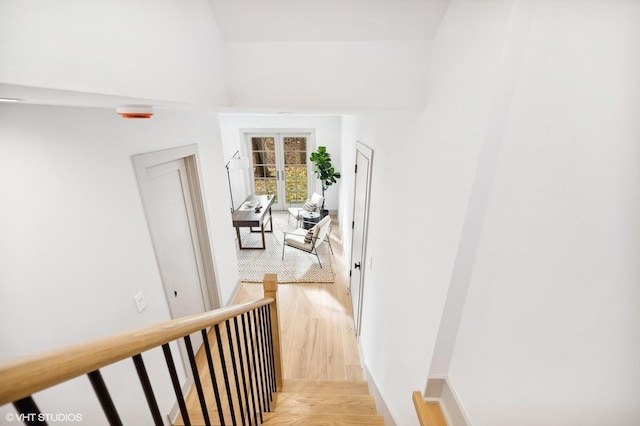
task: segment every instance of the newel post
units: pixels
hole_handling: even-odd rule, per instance
[[[272,332],[276,383],[276,390],[281,393],[283,384],[282,354],[280,336],[280,326],[278,314],[277,300],[277,274],[265,274],[263,281],[264,295],[265,298],[273,298],[274,302],[269,305],[272,324]]]

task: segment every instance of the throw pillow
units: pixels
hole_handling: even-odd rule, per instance
[[[306,200],[303,208],[308,212],[313,212],[316,210],[317,206],[318,205],[314,203],[309,200]]]
[[[305,236],[304,242],[307,244],[311,243],[313,240],[314,233],[315,231],[315,227],[312,227],[312,228],[308,230]]]

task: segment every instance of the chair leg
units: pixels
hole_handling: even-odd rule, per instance
[[[286,244],[284,242],[283,240],[282,258],[281,260],[284,260],[284,253]]]
[[[314,253],[316,256],[318,260],[318,262],[320,267],[323,268],[323,267],[318,254],[317,249],[315,249],[315,253]]]
[[[327,234],[326,240],[329,245],[332,256],[334,253],[331,245],[329,236]]]

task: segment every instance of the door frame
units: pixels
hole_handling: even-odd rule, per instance
[[[241,143],[240,146],[240,153],[241,157],[248,158],[251,165],[248,170],[244,171],[245,175],[245,194],[254,194],[254,178],[252,170],[253,165],[251,151],[251,137],[276,137],[276,139],[282,136],[292,136],[307,137],[307,194],[309,195],[316,191],[317,180],[313,171],[313,165],[310,160],[310,154],[316,150],[315,129],[311,128],[244,128],[240,130]],[[287,210],[286,200],[283,200],[283,211]]]
[[[362,239],[361,252],[361,260],[359,288],[359,296],[357,302],[357,318],[354,314],[354,330],[357,338],[360,336],[363,304],[364,284],[365,276],[368,265],[367,260],[368,252],[367,248],[368,238],[368,228],[370,205],[371,181],[372,176],[373,154],[373,149],[361,142],[356,140],[356,148],[354,166],[354,174],[357,173],[356,165],[357,167],[358,152],[368,159],[369,166],[367,171],[364,208],[364,218]],[[349,262],[350,279],[349,280],[349,294],[352,294],[351,290],[353,284],[351,272],[353,267],[354,229],[352,227],[351,238],[351,250]],[[354,185],[352,215],[352,226],[356,223],[355,222],[357,176],[354,177]]]
[[[201,177],[199,156],[197,143],[185,146],[136,155],[132,159],[146,217],[147,213],[144,208],[147,186],[146,170],[151,167],[177,160],[184,160],[187,172],[189,187],[195,220],[195,231],[198,241],[198,253],[196,253],[196,260],[202,269],[201,286],[205,309],[210,310],[222,307],[220,293],[215,272],[215,266],[209,236],[205,210],[205,202]],[[147,216],[147,223],[149,234],[153,240],[153,237]],[[154,244],[154,254],[156,249]]]

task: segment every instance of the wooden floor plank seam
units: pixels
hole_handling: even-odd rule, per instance
[[[265,424],[289,425],[383,425],[384,421],[376,412],[375,400],[369,393],[367,383],[364,378],[354,329],[348,279],[336,225],[332,230],[332,239],[334,254],[332,261],[336,275],[334,283],[282,284],[278,286],[278,302],[280,323],[284,382],[284,392],[273,394],[272,413],[264,413]],[[240,303],[261,298],[263,294],[262,284],[243,283],[233,303]],[[195,424],[203,419],[196,392],[190,392],[187,399],[188,412],[193,413]],[[205,355],[198,352],[197,360],[200,371],[206,372],[203,386],[207,387],[205,393],[212,398],[213,392]],[[225,358],[230,366],[231,356],[227,347],[225,351]],[[217,343],[210,333],[211,346],[217,351]],[[221,326],[221,335],[226,343],[226,329]],[[232,395],[236,392],[235,384],[231,383]],[[218,416],[214,406],[212,417]],[[232,334],[236,330],[232,324]],[[229,404],[225,402],[225,411]]]

